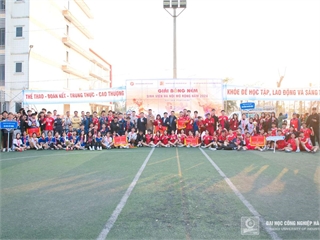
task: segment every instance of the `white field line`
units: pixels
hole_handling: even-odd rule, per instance
[[[148,155],[144,162],[135,176],[132,182],[128,188],[120,201],[110,217],[104,226],[104,227],[98,237],[97,240],[102,240],[106,239],[107,236],[117,219],[125,205],[129,197],[138,181],[148,162],[150,158],[153,153],[155,148],[152,148],[152,149]]]
[[[258,217],[261,224],[265,231],[270,235],[272,239],[276,240],[277,239],[281,239],[275,232],[271,230],[269,226],[266,225],[266,221],[264,219],[246,199],[235,186],[231,181],[225,174],[218,166],[207,154],[204,150],[200,148],[200,150],[207,159],[213,166],[224,179],[235,194],[242,202],[255,217]]]
[[[0,162],[3,161],[17,160],[21,159],[25,159],[41,157],[60,156],[64,156],[69,155],[67,156],[80,155],[87,154],[102,153],[106,153],[110,151],[110,150],[96,151],[92,151],[86,150],[88,151],[78,150],[75,151],[62,154],[52,154],[42,155],[24,156],[14,158],[0,159]],[[129,152],[129,148],[128,150],[116,151],[118,150],[112,150],[111,149],[112,153],[120,153]],[[133,151],[130,153],[142,153],[145,151]],[[50,150],[40,150],[43,151],[49,151],[50,153]],[[66,150],[61,150],[61,152],[65,151]],[[56,151],[60,151],[58,150],[53,150]],[[1,156],[3,156],[2,153]]]

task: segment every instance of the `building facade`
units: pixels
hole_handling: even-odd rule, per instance
[[[23,105],[23,90],[75,90],[106,89],[112,87],[112,66],[92,49],[93,35],[91,31],[93,22],[93,16],[88,3],[91,1],[77,0],[12,0],[3,1],[5,6],[4,20],[0,19],[1,35],[4,22],[5,46],[0,50],[5,53],[0,56],[0,64],[4,63],[4,81],[0,82],[4,91],[5,109],[15,111]],[[76,110],[98,110],[111,108],[110,103],[100,103],[92,104],[84,103],[71,105],[66,103],[58,106],[51,106],[59,111]],[[23,106],[27,108],[38,108],[41,106]]]

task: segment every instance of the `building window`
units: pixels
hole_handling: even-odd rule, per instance
[[[4,86],[5,84],[5,64],[0,64],[0,86]]]
[[[5,0],[0,0],[0,12],[5,12]]]
[[[5,45],[5,28],[0,28],[0,48],[3,48]]]
[[[22,37],[23,35],[23,27],[16,27],[16,37]]]
[[[16,64],[15,71],[17,73],[21,73],[22,71],[22,63],[21,62],[17,62]]]

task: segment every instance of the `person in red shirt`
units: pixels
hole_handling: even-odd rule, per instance
[[[145,140],[146,141],[142,142],[142,145],[147,147],[151,147],[151,145],[153,142],[153,138],[152,131],[150,130],[148,130],[146,135],[145,136]]]
[[[179,147],[183,147],[186,145],[184,145],[186,137],[187,137],[185,134],[184,130],[181,130],[181,133],[177,135],[178,139],[178,141],[177,146]]]
[[[283,151],[285,149],[286,145],[286,144],[285,140],[278,140],[276,143],[276,149],[280,151]],[[277,132],[277,136],[284,136],[284,134],[283,134],[281,129],[278,129]]]
[[[209,136],[210,134],[212,137],[214,130],[215,132],[215,122],[214,117],[213,119],[209,113],[207,113],[206,115],[207,119],[206,117],[205,122],[206,130],[210,131],[209,132]]]
[[[172,130],[170,135],[169,138],[169,143],[172,147],[176,147],[178,142],[178,138],[177,135],[176,135],[174,130]]]
[[[297,145],[298,147],[299,142],[298,142],[294,133],[291,133],[290,137],[287,141],[287,146],[284,148],[285,152],[289,152],[296,151],[297,149]]]
[[[229,125],[228,118],[225,114],[225,110],[221,110],[221,116],[219,116],[219,123],[222,127],[224,129],[225,127],[228,131],[229,129]]]
[[[200,116],[199,115],[198,120],[196,123],[198,127],[200,134],[202,134],[206,129],[205,123],[202,117]]]
[[[199,144],[198,138],[193,135],[192,131],[189,131],[189,135],[186,137],[186,145],[185,143],[186,147],[190,148],[188,147],[198,147],[202,144],[200,142]],[[190,140],[189,144],[187,141]]]
[[[169,141],[169,137],[166,130],[162,133],[164,134],[160,136],[160,146],[165,147],[170,147]]]
[[[98,130],[100,130],[100,122],[98,117],[97,116],[97,112],[95,112],[97,111],[93,112],[92,122],[95,127],[97,125],[98,126]]]
[[[205,135],[202,138],[202,146],[200,147],[205,148],[210,148],[213,144],[213,136],[210,136],[208,131],[205,131]]]
[[[186,135],[189,135],[190,130],[192,133],[193,131],[193,125],[194,121],[191,116],[191,112],[189,109],[187,112],[186,118],[185,116],[186,122]]]
[[[177,125],[178,133],[181,133],[181,131],[186,129],[186,119],[182,111],[180,111],[179,116],[177,119]]]
[[[50,131],[53,131],[54,122],[54,118],[52,118],[52,113],[49,111],[48,111],[46,116],[44,120],[45,126],[45,133],[47,137],[47,133]]]
[[[299,146],[303,152],[304,151],[315,153],[318,149],[318,146],[313,146],[309,137],[306,137],[302,131],[299,135],[298,142],[299,142]]]
[[[297,114],[295,113],[293,113],[293,117],[290,121],[290,126],[294,126],[295,131],[299,131],[300,129],[300,125],[299,121],[301,121],[297,118]]]
[[[276,123],[273,122],[272,124],[271,131],[271,136],[276,136],[277,134],[277,130]]]
[[[154,140],[150,143],[151,147],[159,147],[160,143],[160,139],[161,135],[160,136],[160,131],[157,131],[155,135],[154,133],[153,139]]]
[[[157,114],[155,120],[153,122],[154,127],[155,125],[154,129],[154,133],[155,132],[159,130],[161,134],[162,131],[163,133],[162,129],[163,123],[161,117],[161,115],[159,114]]]
[[[308,128],[306,123],[304,123],[306,122],[302,123],[302,129],[301,127],[300,131],[303,132],[305,137],[310,138],[311,134],[313,137],[314,133],[312,128]]]
[[[230,118],[229,124],[229,128],[234,131],[238,129],[239,125],[239,121],[238,116],[237,114],[233,114],[233,116],[231,120]]]

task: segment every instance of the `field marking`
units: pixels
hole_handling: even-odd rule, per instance
[[[110,217],[104,226],[104,227],[98,237],[97,240],[102,240],[106,239],[107,236],[117,219],[126,203],[134,188],[138,181],[148,162],[150,158],[153,153],[155,148],[152,148],[139,170],[135,176],[133,180],[115,209]]]
[[[190,221],[188,215],[188,208],[187,204],[185,190],[184,192],[185,186],[184,181],[183,181],[181,168],[180,159],[178,151],[178,148],[176,148],[176,155],[178,168],[178,172],[180,185],[180,191],[182,203],[183,219],[185,223],[186,239],[189,240],[191,239],[190,232]]]
[[[52,154],[42,155],[24,156],[15,158],[1,159],[0,158],[0,162],[5,161],[15,160],[24,159],[39,157],[43,157],[58,156],[64,156],[68,154],[70,156],[77,155],[82,154],[80,155],[87,154],[98,153],[102,153],[105,151],[100,152],[100,151],[89,151],[78,150],[80,151],[71,152],[70,154],[70,152],[63,154]],[[121,153],[128,152],[127,150],[122,150],[124,151],[111,151],[114,153]],[[129,152],[131,153],[142,153],[145,151],[132,151],[134,152]],[[51,151],[49,150],[43,150],[46,151]],[[110,150],[107,150],[104,152],[108,151]],[[60,151],[63,152],[64,150]]]
[[[180,179],[182,176],[181,168],[180,164],[180,160],[178,152],[178,148],[176,148],[176,155],[178,168],[178,172]]]
[[[266,221],[264,219],[246,199],[226,175],[218,166],[207,154],[204,150],[200,148],[200,150],[207,159],[224,179],[235,194],[242,202],[255,217],[258,217],[261,224],[265,231],[270,235],[272,239],[281,239],[275,232],[271,230],[269,226],[266,225]]]

